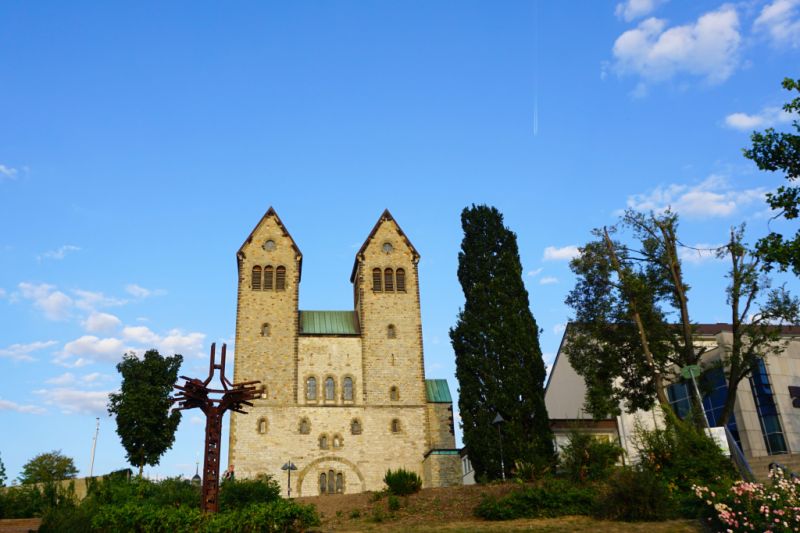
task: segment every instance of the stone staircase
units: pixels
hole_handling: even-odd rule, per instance
[[[760,482],[764,482],[768,480],[769,469],[769,465],[774,462],[782,465],[790,471],[795,473],[800,476],[800,454],[782,454],[758,457],[748,458],[749,464],[756,478]]]

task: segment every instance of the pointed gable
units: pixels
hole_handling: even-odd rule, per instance
[[[419,259],[420,255],[405,234],[387,208],[381,215],[368,236],[356,254],[350,280],[351,284],[355,279],[356,272],[358,268],[359,260],[363,258],[363,254],[383,224],[388,223],[392,224],[401,238],[408,247],[415,259]]]
[[[237,258],[243,258],[245,255],[245,248],[252,243],[254,236],[259,229],[271,219],[274,220],[275,224],[279,227],[284,237],[288,239],[293,249],[300,258],[298,266],[299,270],[298,280],[302,271],[302,253],[291,235],[272,206],[271,205],[267,211],[253,229],[240,247],[237,253]]]

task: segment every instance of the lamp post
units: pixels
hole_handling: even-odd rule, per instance
[[[505,473],[503,453],[503,449],[502,434],[500,428],[501,424],[505,422],[505,421],[498,411],[496,416],[492,422],[492,425],[496,426],[498,431],[499,442],[500,448],[500,456],[501,470],[502,480],[505,481],[506,480]]]
[[[297,470],[296,465],[290,461],[286,462],[280,469],[287,471],[288,481],[287,488],[288,486],[287,493],[287,497],[291,498],[291,472]]]

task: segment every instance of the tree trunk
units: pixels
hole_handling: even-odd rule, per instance
[[[659,369],[655,363],[654,359],[650,350],[648,338],[643,322],[637,308],[635,300],[632,295],[627,294],[626,288],[625,275],[623,272],[612,243],[606,228],[604,228],[604,239],[611,259],[612,265],[616,272],[620,280],[622,290],[628,300],[630,310],[636,324],[642,344],[642,349],[648,364],[653,371],[655,388],[658,401],[661,406],[670,405],[664,389],[663,378]]]

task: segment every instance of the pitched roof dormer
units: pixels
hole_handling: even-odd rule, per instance
[[[358,267],[359,261],[364,259],[364,253],[367,248],[383,224],[392,224],[397,233],[408,247],[412,254],[415,262],[419,260],[420,255],[389,211],[388,209],[385,209],[355,256],[354,263],[350,279],[351,283],[354,282],[356,273]]]

